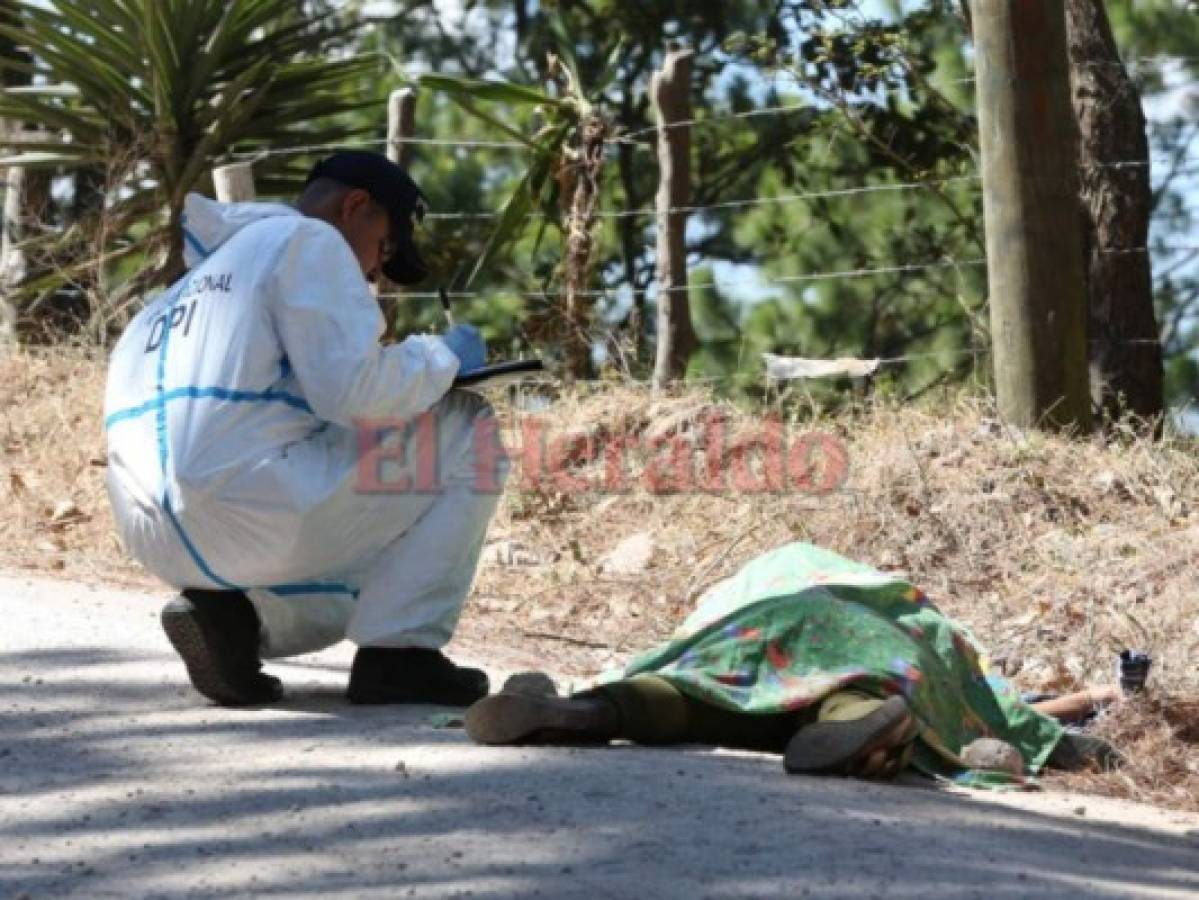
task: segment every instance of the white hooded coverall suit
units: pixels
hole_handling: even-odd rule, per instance
[[[347,637],[361,646],[439,648],[449,640],[467,595],[508,468],[491,408],[476,394],[450,388],[460,363],[439,337],[416,335],[390,346],[380,346],[385,320],[347,242],[333,226],[279,204],[220,204],[192,194],[185,207],[186,275],[134,317],[111,356],[106,397],[109,493],[118,529],[129,551],[151,572],[177,588],[244,589],[263,623],[263,656],[269,658],[312,651]]]

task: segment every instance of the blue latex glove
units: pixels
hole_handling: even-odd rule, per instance
[[[458,358],[460,363],[459,374],[465,374],[485,366],[486,352],[486,346],[480,331],[474,326],[467,324],[456,324],[441,337],[449,348]]]

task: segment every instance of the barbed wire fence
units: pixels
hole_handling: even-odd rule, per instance
[[[957,186],[978,186],[982,175],[971,173],[895,183],[872,184],[689,205],[599,211],[596,217],[603,220],[640,219],[652,220],[671,215],[708,215],[773,206],[921,191]],[[914,276],[937,270],[976,270],[986,266],[985,258],[944,258],[778,276],[711,280],[662,289],[651,285],[644,289],[650,299],[665,293],[715,291],[728,295],[747,287],[758,293],[826,282],[895,276]],[[664,129],[720,127],[736,121],[810,113],[814,105],[810,102],[772,104],[745,110],[723,112],[619,132],[609,142],[609,150],[625,145],[640,150],[653,149],[653,141]],[[406,133],[402,139],[404,146],[450,148],[458,152],[487,151],[528,151],[531,145],[523,142],[424,137]],[[252,164],[270,156],[319,154],[348,146],[375,148],[391,147],[394,138],[335,144],[318,144],[276,149],[233,151],[225,159]],[[1118,160],[1101,165],[1110,169],[1166,167],[1171,180],[1199,175],[1199,158],[1156,155],[1147,160]],[[897,366],[923,360],[947,360],[968,355],[976,359],[988,351],[984,346],[957,350],[944,350],[871,359],[876,367]],[[1112,248],[1101,252],[1114,255],[1152,254],[1175,260],[1181,255],[1199,257],[1199,245],[1153,242],[1143,247]],[[499,211],[434,210],[426,218],[433,222],[487,222],[497,220]],[[1100,62],[1095,65],[1129,65],[1132,69],[1199,62],[1199,57],[1152,56],[1135,58],[1119,63]],[[634,289],[627,284],[582,291],[582,296],[595,299],[626,300]],[[553,291],[516,289],[502,292],[528,300],[551,302],[557,297]],[[435,300],[441,293],[430,291],[389,292],[384,296]],[[482,291],[450,291],[447,296],[460,300],[480,298]],[[598,343],[610,344],[614,336],[610,329],[602,329],[590,337]],[[951,81],[956,84],[973,84],[974,75]],[[525,218],[540,219],[545,214],[532,210]]]
[[[982,175],[975,172],[903,182],[859,185],[698,204],[599,211],[597,217],[604,220],[639,219],[658,220],[675,215],[708,215],[773,206],[924,191],[955,186],[970,187],[979,185]],[[744,287],[760,293],[828,282],[897,276],[914,276],[941,270],[976,270],[986,266],[985,258],[911,260],[911,261],[769,277],[714,279],[661,290],[651,285],[643,289],[649,299],[664,293],[713,291],[734,295]],[[712,114],[619,132],[609,141],[609,150],[627,146],[637,150],[651,150],[661,130],[718,127],[753,119],[811,113],[812,102],[776,104]],[[317,143],[280,148],[232,149],[216,158],[223,166],[251,166],[273,156],[315,156],[348,147],[394,149],[395,137],[335,143]],[[418,136],[410,133],[402,135],[403,146],[447,149],[459,153],[490,151],[528,152],[532,142]],[[1199,176],[1199,158],[1167,158],[1159,155],[1147,160],[1120,160],[1102,164],[1110,169],[1168,166],[1170,178]],[[1172,259],[1184,254],[1199,256],[1199,245],[1153,243],[1143,247],[1115,248],[1103,252],[1114,254],[1155,254]],[[915,361],[967,355],[977,358],[986,348],[907,354],[876,359],[879,366],[905,365]],[[426,218],[434,222],[492,222],[501,214],[496,211],[434,210]],[[1130,66],[1167,66],[1199,62],[1199,57],[1154,56],[1125,60]],[[627,284],[586,290],[581,295],[594,299],[627,299],[633,288]],[[551,290],[504,290],[523,299],[551,302],[557,297]],[[441,294],[430,291],[385,292],[384,296],[435,300]],[[480,291],[451,291],[452,299],[470,299],[482,296]],[[590,336],[598,343],[609,344],[613,336],[609,329]],[[971,75],[953,83],[973,83]],[[532,211],[527,218],[538,219],[544,214]]]

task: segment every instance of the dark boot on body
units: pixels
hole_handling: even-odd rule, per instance
[[[347,694],[349,701],[358,704],[414,704],[421,703],[454,706],[467,706],[486,696],[490,687],[486,673],[479,669],[457,666],[438,650],[422,648],[381,648],[363,647],[358,650],[353,661]]]
[[[187,589],[162,609],[161,622],[168,639],[185,664],[192,686],[209,699],[223,706],[245,706],[269,703],[282,698],[282,685],[279,680],[262,672],[260,653],[260,622],[251,602],[243,592]]]
[[[843,774],[864,777],[888,777],[897,773],[904,763],[900,761],[903,751],[915,735],[914,720],[903,697],[893,696],[882,702],[870,701],[858,703],[864,714],[832,718],[824,719],[801,726],[786,746],[784,757],[784,769],[791,774]]]
[[[479,701],[467,711],[464,724],[468,735],[475,743],[494,745],[536,744],[571,745],[604,744],[618,737],[620,729],[620,712],[616,705],[599,693],[587,694],[562,698],[547,692],[538,693],[515,686],[513,690],[507,690]]]

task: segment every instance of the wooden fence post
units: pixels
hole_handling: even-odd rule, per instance
[[[690,203],[690,124],[684,124],[691,119],[691,74],[694,51],[672,48],[666,55],[661,69],[652,75],[650,93],[657,120],[659,183],[656,201],[657,245],[657,345],[652,384],[656,390],[683,377],[690,357],[697,345],[689,304],[685,234],[687,214],[679,209]]]
[[[227,203],[252,201],[256,199],[256,191],[251,163],[233,163],[213,169],[212,173],[217,201]]]
[[[1071,106],[1063,4],[1038,0],[972,0],[993,353],[997,398],[1002,416],[1019,427],[1044,426],[1090,430],[1092,419],[1088,386],[1085,290],[1078,188],[1075,122]]]
[[[48,172],[12,166],[5,171],[5,194],[3,208],[2,239],[0,243],[0,356],[17,345],[17,308],[6,296],[9,290],[18,285],[29,276],[31,263],[27,252],[20,246],[21,242],[31,237],[36,229],[43,226],[50,199],[50,176]]]
[[[411,159],[411,144],[406,141],[413,137],[415,132],[415,110],[416,98],[415,91],[409,88],[404,88],[392,92],[389,97],[386,154],[390,160],[407,169]]]
[[[409,141],[415,134],[415,113],[416,95],[413,89],[405,88],[394,91],[389,95],[386,152],[387,158],[406,169],[411,161],[412,146]],[[390,333],[396,326],[401,300],[395,293],[401,288],[381,274],[373,287]]]
[[[17,347],[17,308],[7,297],[8,290],[20,280],[20,271],[24,269],[23,262],[17,258],[19,251],[15,248],[20,235],[20,195],[25,173],[21,168],[11,167],[4,171],[5,181],[5,193],[3,206],[2,245],[0,252],[0,357],[8,355]]]

